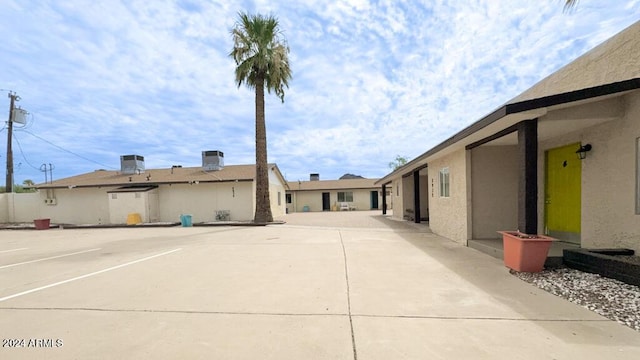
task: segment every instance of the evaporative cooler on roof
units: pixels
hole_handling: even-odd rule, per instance
[[[202,151],[202,166],[204,171],[215,171],[222,170],[224,166],[224,155],[222,151],[216,151]]]
[[[121,172],[128,175],[144,173],[145,171],[144,157],[139,155],[124,155],[120,157],[121,161]]]

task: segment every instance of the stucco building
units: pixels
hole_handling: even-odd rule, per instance
[[[410,211],[418,214],[414,221],[428,218],[430,227],[434,232],[466,245],[469,240],[498,238],[497,230],[519,230],[523,232],[545,234],[589,248],[623,247],[640,251],[640,23],[639,21],[546,78],[494,111],[378,181],[384,187],[393,185],[394,217],[403,218]]]
[[[202,167],[186,167],[176,166],[160,169],[145,169],[144,158],[138,155],[121,156],[121,171],[100,170],[37,185],[38,192],[34,194],[21,194],[19,202],[14,197],[5,201],[10,208],[8,222],[30,221],[34,218],[49,218],[55,223],[88,224],[125,224],[129,214],[139,214],[143,222],[178,222],[182,214],[192,215],[192,222],[209,222],[225,220],[236,221],[248,221],[253,219],[255,208],[255,165],[224,165],[223,153],[218,151],[202,151]],[[285,214],[285,195],[287,184],[276,164],[269,164],[269,176],[271,208],[274,216]]]
[[[380,185],[375,184],[378,179],[365,179],[361,178],[353,179],[329,180],[319,180],[319,174],[310,174],[310,181],[305,181],[289,182],[289,189],[287,192],[287,210],[289,213],[310,211],[314,212],[321,211],[336,211],[341,210],[341,206],[348,206],[348,210],[367,210],[382,209],[382,197]]]

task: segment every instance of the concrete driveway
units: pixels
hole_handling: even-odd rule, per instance
[[[640,359],[640,334],[516,279],[498,260],[435,235],[426,226],[392,220],[376,212],[294,213],[283,217],[287,224],[264,227],[197,227],[23,231],[0,231],[0,315],[1,359],[105,359],[467,359],[569,359]]]

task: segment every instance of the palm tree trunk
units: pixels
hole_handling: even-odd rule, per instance
[[[265,120],[264,97],[264,77],[256,79],[256,96],[255,100],[256,128],[256,209],[254,219],[254,223],[263,223],[272,222],[273,218],[270,205],[269,186],[269,177],[267,159],[266,127]]]

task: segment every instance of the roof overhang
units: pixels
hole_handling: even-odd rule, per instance
[[[631,91],[640,89],[640,77],[627,80],[543,97],[504,105],[454,135],[406,164],[378,180],[376,184],[389,184],[394,179],[409,175],[418,169],[427,166],[430,161],[457,151],[509,128],[522,121],[536,119],[546,115],[549,111],[566,107],[586,104],[593,102],[619,97]]]
[[[126,187],[122,187],[109,191],[106,192],[108,193],[121,193],[142,192],[146,192],[158,188],[158,186],[124,186]]]
[[[81,185],[40,185],[34,186],[31,188],[42,189],[62,189],[85,188],[119,187],[135,186],[139,185],[144,186],[153,186],[157,187],[163,185],[176,185],[185,184],[190,185],[195,184],[218,183],[241,182],[251,182],[255,180],[251,179],[231,179],[229,180],[196,180],[174,181],[161,182],[139,183],[117,182],[119,183],[100,183]]]

